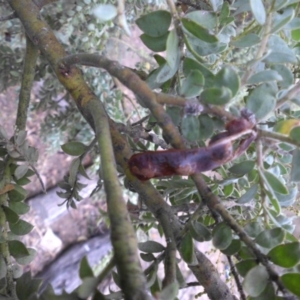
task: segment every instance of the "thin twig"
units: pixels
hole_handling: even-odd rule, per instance
[[[233,275],[238,291],[240,295],[240,299],[242,300],[246,300],[246,296],[243,289],[242,285],[240,281],[240,279],[234,264],[230,256],[226,256],[230,267],[231,274]]]
[[[292,139],[289,136],[285,135],[275,132],[263,130],[259,129],[258,132],[258,136],[270,139],[275,140],[293,145],[299,147],[300,147],[300,142]]]

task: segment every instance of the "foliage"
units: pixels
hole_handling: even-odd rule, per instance
[[[60,141],[64,152],[76,157],[72,163],[69,174],[59,186],[62,190],[59,195],[67,206],[76,207],[76,201],[81,201],[80,190],[85,186],[78,181],[78,174],[87,176],[82,165],[84,155],[93,150],[97,142],[101,157],[101,170],[99,182],[104,182],[108,206],[107,216],[110,220],[115,258],[100,275],[95,275],[85,258],[81,263],[80,274],[83,281],[80,287],[70,295],[55,296],[50,286],[40,299],[75,299],[92,297],[96,299],[122,299],[122,294],[117,292],[105,297],[96,288],[105,275],[116,265],[118,270],[112,276],[127,300],[138,291],[145,293],[139,299],[151,299],[148,288],[156,299],[176,299],[178,290],[189,287],[178,266],[178,256],[186,263],[211,299],[233,299],[233,296],[205,255],[200,253],[195,242],[212,241],[212,245],[228,257],[234,279],[242,299],[287,299],[290,293],[300,297],[299,282],[300,243],[293,235],[295,226],[288,210],[297,210],[300,155],[299,121],[300,117],[299,78],[300,3],[292,0],[278,0],[196,1],[179,1],[177,6],[171,1],[163,7],[141,6],[142,2],[129,2],[124,9],[122,1],[103,4],[94,9],[96,1],[84,0],[75,3],[59,1],[41,8],[42,16],[55,32],[59,42],[70,55],[85,52],[90,54],[64,57],[53,63],[51,48],[36,44],[44,55],[37,62],[35,80],[42,80],[42,86],[39,91],[40,102],[32,105],[32,109],[43,108],[47,113],[44,135],[66,132],[71,142]],[[18,264],[28,264],[34,255],[34,250],[26,248],[15,236],[27,234],[33,227],[19,217],[29,210],[25,200],[27,191],[21,186],[28,184],[38,153],[26,143],[26,131],[17,129],[13,137],[8,137],[2,129],[0,137],[0,196],[1,202],[0,219],[2,232],[0,243],[2,251],[0,257],[1,295],[25,299],[20,291],[28,284],[26,299],[36,299],[38,283],[27,273],[22,276]],[[190,177],[174,176],[141,183],[130,173],[127,162],[132,152],[157,149],[163,138],[168,145],[178,149],[204,147],[211,137],[227,129],[226,123],[240,117],[240,111],[246,108],[255,115],[257,137],[254,143],[239,157],[222,165],[211,174],[203,175],[194,174]],[[151,71],[140,79],[141,69],[127,69],[109,60],[106,45],[108,38],[122,30],[128,33],[133,19],[142,32],[140,41],[155,54]],[[9,34],[9,39],[0,48],[0,91],[17,83],[22,74],[21,62],[24,55],[20,25],[15,19],[0,23],[1,29]],[[122,209],[123,198],[117,196],[119,185],[116,181],[114,160],[105,149],[112,144],[124,187],[138,193],[140,202],[146,207],[128,226],[128,212]],[[124,95],[115,88],[112,77],[116,78],[135,93],[138,104],[147,111],[147,117],[136,122],[136,117],[123,115],[119,105]],[[135,230],[142,230],[148,235],[150,229],[156,229],[166,240],[166,245],[150,240],[137,243],[128,239],[127,243],[122,243],[122,229],[131,228],[133,223]],[[70,88],[74,63],[98,68],[83,67],[83,76],[97,98],[96,104],[86,104],[92,92],[84,94],[84,82],[80,82],[81,92]],[[142,252],[140,257],[151,265],[141,274],[139,264],[129,259],[124,263],[122,257],[136,254],[137,248]],[[214,274],[215,286],[211,288],[203,274]],[[165,265],[165,279],[161,279],[157,273],[160,262]],[[20,14],[26,33],[32,40],[34,28],[27,27]],[[136,276],[127,276],[127,270],[134,270]],[[95,131],[95,140],[87,145]],[[110,135],[105,131],[109,123]],[[134,250],[125,251],[127,246]],[[12,264],[11,255],[16,261]],[[236,145],[235,140],[229,142]]]

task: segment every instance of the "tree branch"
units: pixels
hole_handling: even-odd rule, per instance
[[[24,59],[24,66],[22,76],[21,89],[20,89],[18,109],[17,114],[16,123],[16,127],[20,130],[26,130],[26,125],[28,108],[30,100],[30,96],[33,83],[35,74],[35,68],[38,56],[38,49],[26,35],[26,51]]]
[[[146,281],[142,271],[137,253],[137,243],[135,233],[131,224],[126,206],[122,198],[122,192],[118,182],[109,129],[108,118],[102,104],[91,91],[83,78],[80,70],[75,67],[65,69],[58,66],[56,62],[66,55],[63,47],[57,40],[50,27],[40,18],[38,7],[30,0],[25,0],[21,2],[17,0],[11,0],[10,4],[12,8],[17,14],[24,26],[27,34],[32,41],[40,50],[49,62],[56,73],[59,80],[72,95],[78,107],[91,126],[95,128],[98,138],[105,178],[105,187],[108,198],[109,215],[111,219],[111,231],[112,243],[114,248],[116,264],[120,274],[121,284],[125,299],[149,299],[151,298],[146,287]]]

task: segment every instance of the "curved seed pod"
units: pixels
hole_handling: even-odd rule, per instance
[[[239,118],[230,121],[226,126],[227,131],[218,134],[212,138],[208,146],[206,147],[194,149],[173,149],[162,151],[147,151],[142,153],[134,154],[128,161],[129,167],[133,175],[143,181],[153,178],[176,175],[189,175],[214,169],[224,164],[242,154],[250,145],[256,137],[256,132],[251,129],[256,125],[251,120],[243,118]],[[250,135],[240,142],[236,150],[234,150],[234,142],[244,135]]]

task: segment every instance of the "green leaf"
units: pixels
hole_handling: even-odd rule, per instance
[[[256,20],[260,25],[264,25],[264,24],[266,20],[266,13],[262,0],[249,0],[250,3],[250,7],[254,17]]]
[[[28,265],[32,262],[36,255],[37,251],[33,248],[27,248],[27,249],[29,253],[29,255],[28,256],[18,257],[15,258],[18,264],[19,263],[21,265]]]
[[[224,2],[222,6],[219,18],[220,25],[224,24],[225,22],[226,24],[226,21],[230,14],[230,7],[228,2]]]
[[[225,249],[221,250],[223,254],[227,255],[228,256],[229,256],[236,254],[239,250],[240,252],[241,246],[241,241],[238,239],[233,239],[230,245]]]
[[[179,41],[178,36],[175,29],[171,30],[168,36],[166,44],[166,60],[171,69],[173,69],[176,67],[178,60],[180,56],[179,47]]]
[[[298,142],[300,142],[300,127],[297,127],[293,128],[290,132],[290,138]]]
[[[19,165],[16,169],[14,173],[15,176],[17,180],[23,177],[24,177],[27,172],[29,168],[28,164],[22,164],[24,165]]]
[[[220,223],[216,225],[217,226],[213,229],[212,236],[213,234],[213,239],[212,241],[214,246],[219,249],[222,250],[226,249],[231,244],[232,240],[232,232],[230,227],[224,223]]]
[[[184,117],[182,121],[181,126],[182,133],[185,138],[190,141],[195,141],[199,140],[200,134],[200,126],[198,118],[195,116],[186,116],[188,117]]]
[[[187,57],[184,59],[183,66],[183,71],[185,76],[187,76],[189,75],[191,71],[196,70],[200,71],[203,75],[205,79],[205,87],[210,87],[214,84],[215,76],[212,72],[203,65],[200,63],[191,58]]]
[[[247,160],[249,161],[244,161],[236,164],[232,166],[232,167],[228,169],[229,171],[230,172],[240,176],[242,176],[248,173],[254,168],[255,162],[253,161]]]
[[[161,252],[165,250],[165,247],[159,243],[154,241],[145,241],[147,242],[139,243],[138,242],[138,246],[139,250],[148,253],[157,253]]]
[[[145,261],[147,262],[151,262],[155,260],[156,259],[154,255],[151,253],[140,253],[140,257]]]
[[[268,41],[268,46],[271,51],[272,49],[272,51],[269,55],[265,56],[267,57],[263,60],[268,63],[274,63],[272,64],[279,63],[297,63],[297,59],[295,53],[289,46],[286,42],[286,41],[282,39],[277,35],[270,35],[270,37]]]
[[[259,295],[263,292],[266,287],[269,280],[269,275],[264,266],[260,265],[257,266],[253,268],[247,273],[243,282],[243,287],[248,294],[253,297],[255,297]]]
[[[24,144],[25,140],[26,140],[27,132],[24,130],[20,130],[19,133],[18,131],[14,137],[15,142],[18,146],[22,146],[20,145]]]
[[[78,287],[77,292],[78,290],[78,295],[80,298],[81,299],[85,299],[92,295],[96,290],[99,283],[99,279],[98,278],[90,277],[86,277],[82,280],[82,284]]]
[[[192,70],[187,77],[183,82],[180,91],[181,95],[187,98],[192,98],[198,96],[203,88],[205,80],[203,74],[198,70]]]
[[[300,149],[296,148],[293,152],[292,165],[291,163],[292,168],[291,169],[291,181],[298,182],[300,181],[300,167],[299,169],[300,163]]]
[[[300,29],[298,28],[299,29],[292,30],[291,35],[294,41],[299,41],[300,39]]]
[[[209,0],[210,3],[212,7],[214,12],[218,11],[222,5],[223,4],[223,0]]]
[[[148,275],[147,278],[147,287],[151,287],[156,283],[157,283],[158,278],[157,277],[158,264],[156,261],[152,270]],[[160,291],[160,288],[159,289]]]
[[[274,299],[279,300],[276,297],[275,290],[273,285],[272,282],[268,282],[267,286],[266,287],[262,293],[256,297],[249,297],[248,300],[259,300]]]
[[[27,177],[31,177],[31,176],[35,175],[35,173],[32,169],[28,169],[28,171],[25,176]]]
[[[276,13],[274,16],[273,22],[272,24],[271,33],[274,33],[282,29],[287,24],[292,20],[294,19],[295,15],[295,11],[291,7],[283,11],[283,13]]]
[[[98,21],[102,23],[111,20],[117,16],[118,12],[117,8],[114,5],[110,4],[103,4],[96,6],[92,11],[93,15],[98,19]]]
[[[210,30],[214,29],[218,24],[218,19],[216,13],[211,12],[202,10],[196,10],[186,14],[186,16],[187,18],[192,20],[204,27]]]
[[[10,208],[15,212],[20,215],[25,214],[30,210],[30,206],[27,204],[23,202],[9,202],[9,208]]]
[[[210,87],[212,88],[207,88],[201,93],[200,97],[203,102],[207,104],[220,105],[224,105],[228,103],[232,98],[232,93],[230,89],[225,87],[218,88],[216,87]]]
[[[273,173],[266,171],[264,171],[264,175],[271,189],[280,194],[288,195],[287,194],[289,193],[286,187]]]
[[[245,232],[251,237],[254,238],[264,230],[260,222],[251,222],[247,224],[244,228]]]
[[[43,280],[39,279],[33,279],[31,276],[31,272],[29,271],[25,273],[22,276],[16,280],[16,292],[19,300],[29,300],[27,299],[33,300],[37,298],[31,298],[36,295]]]
[[[22,178],[18,180],[16,179],[15,181],[17,185],[24,186],[30,183],[31,181],[26,177],[22,177]]]
[[[144,33],[140,37],[143,43],[151,50],[155,52],[161,52],[166,50],[166,45],[169,32],[168,32],[163,35],[158,37],[152,37]]]
[[[238,273],[243,277],[245,277],[248,272],[253,268],[257,266],[257,261],[254,259],[245,259],[247,260],[243,260],[237,263],[236,266]]]
[[[161,291],[161,281],[158,277],[157,274],[157,272],[156,270],[156,274],[153,275],[154,279],[154,282],[151,287],[150,290],[152,294],[156,294]]]
[[[87,147],[83,144],[80,142],[72,141],[74,142],[69,142],[62,145],[61,147],[64,152],[70,155],[75,156],[79,156],[83,154],[87,149]]]
[[[266,190],[266,193],[275,211],[276,211],[277,215],[281,213],[281,207],[277,199],[276,200],[276,195],[274,191],[270,191]]]
[[[11,268],[11,269],[13,273],[13,278],[16,279],[21,277],[23,273],[23,269],[20,265],[16,264],[13,264]]]
[[[69,173],[68,183],[73,187],[76,181],[77,177],[78,170],[81,163],[80,158],[77,158],[72,161],[70,166]]]
[[[272,229],[267,229],[262,232],[256,237],[255,242],[261,246],[265,248],[272,248],[283,242],[285,235],[285,233],[283,229],[279,228],[274,228]]]
[[[208,43],[195,37],[194,36],[187,33],[187,34],[184,35],[184,39],[187,47],[190,52],[194,55],[197,60],[202,61],[203,61],[202,56],[207,56],[211,54],[215,54],[220,53],[226,50],[229,44],[221,42],[209,43]]]
[[[181,21],[185,29],[193,35],[201,40],[202,40],[208,43],[213,43],[218,42],[218,38],[214,35],[211,34],[208,29],[207,29],[196,22],[190,19],[186,18],[182,18]]]
[[[196,222],[192,222],[190,229],[191,234],[194,239],[200,242],[208,241],[211,240],[211,234],[207,227],[202,224],[202,223],[195,221]]]
[[[10,229],[14,234],[19,235],[25,235],[29,233],[33,228],[33,226],[29,223],[21,219],[19,219],[17,223],[13,224],[9,224]]]
[[[5,214],[6,218],[8,222],[8,223],[13,224],[17,223],[19,219],[19,217],[17,213],[8,207],[6,206],[2,206],[2,208]]]
[[[282,88],[288,88],[293,84],[294,80],[294,76],[292,72],[288,67],[283,64],[274,64],[276,65],[272,65],[271,68],[272,69],[278,72],[282,78],[282,81],[278,82],[278,85]]]
[[[239,89],[240,85],[240,79],[238,75],[231,67],[227,66],[225,66],[219,71],[215,77],[215,86],[220,88],[225,87],[229,88],[230,89],[232,93],[232,97],[234,97],[237,93]]]
[[[240,197],[239,200],[236,201],[236,203],[240,204],[244,204],[249,202],[254,199],[257,193],[258,189],[258,184],[255,184],[251,186],[250,189],[246,190],[248,191]]]
[[[163,10],[158,10],[153,12],[152,12],[145,15],[136,20],[136,23],[141,30],[148,35],[152,37],[158,37],[163,35],[166,34],[170,26],[172,17],[171,18],[171,14],[167,11]]]
[[[291,292],[299,297],[300,297],[300,284],[299,286],[300,278],[300,274],[298,273],[287,273],[283,275],[280,278],[285,287]]]
[[[279,194],[275,192],[275,196],[279,203],[281,207],[285,207],[293,205],[296,199],[298,192],[298,188],[296,187],[291,187],[288,189],[290,194],[286,195]]]
[[[14,185],[14,189],[8,192],[9,200],[13,202],[19,202],[25,199],[27,195],[27,191],[25,189],[18,185]]]
[[[177,299],[178,292],[179,290],[178,284],[175,280],[173,283],[169,284],[160,292],[158,296],[160,300],[173,300]]]
[[[247,83],[250,84],[257,84],[270,81],[282,81],[283,79],[282,77],[277,71],[273,70],[264,70],[262,71],[257,73],[250,77],[250,78]]]
[[[234,184],[232,183],[225,185],[223,189],[223,190],[224,195],[226,198],[231,196],[234,190]]]
[[[79,274],[80,278],[83,280],[85,278],[90,277],[94,277],[94,274],[90,266],[86,256],[84,256],[81,261],[80,263]]]
[[[146,81],[150,88],[153,89],[160,87],[162,84],[172,78],[176,73],[178,69],[180,61],[180,56],[178,55],[176,63],[174,67],[175,68],[170,68],[169,64],[166,62],[157,69],[148,77]]]
[[[248,97],[246,107],[255,114],[257,120],[258,119],[259,120],[265,117],[271,112],[273,111],[276,105],[276,100],[275,96],[278,88],[271,83],[264,83],[259,86],[251,92],[250,96]]]
[[[194,245],[191,233],[189,232],[187,232],[184,236],[181,242],[179,251],[180,249],[181,256],[186,263],[191,264],[193,263],[194,259]]]
[[[251,33],[248,34],[232,42],[233,45],[238,48],[249,47],[253,46],[260,43],[261,39],[260,38],[257,34]]]
[[[200,140],[206,140],[210,138],[213,135],[215,126],[214,122],[210,116],[203,114],[201,114],[198,118],[200,125]]]
[[[29,255],[29,253],[27,249],[23,243],[19,241],[15,240],[11,240],[13,241],[8,241],[8,245],[10,254],[15,258],[21,258]]]
[[[271,261],[275,264],[280,266],[284,268],[291,268],[297,264],[300,260],[300,246],[299,242],[291,242],[293,243],[288,243],[281,245],[276,246],[276,247],[269,251],[268,256]]]

